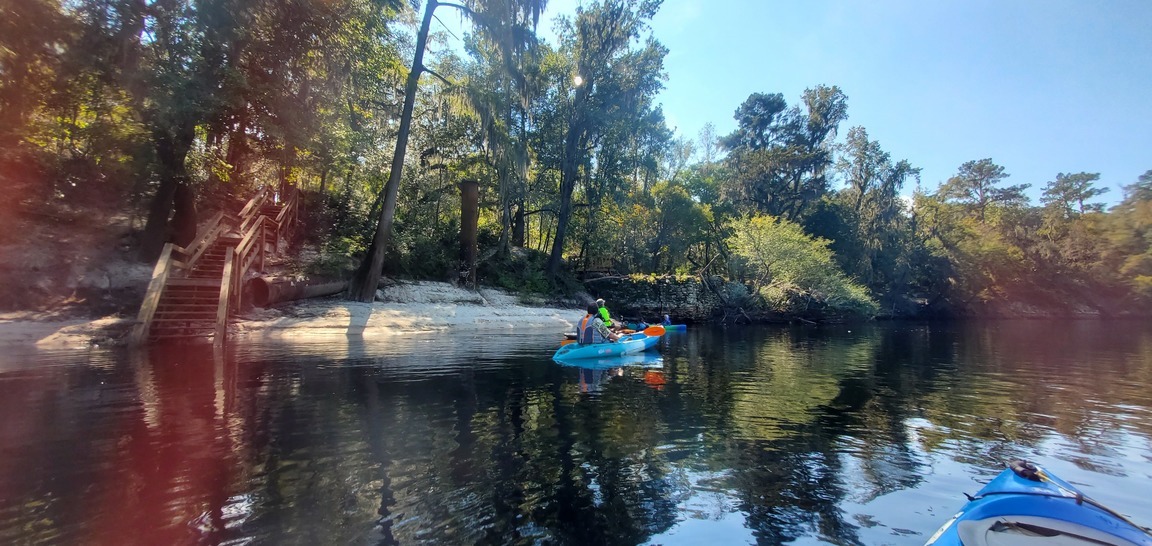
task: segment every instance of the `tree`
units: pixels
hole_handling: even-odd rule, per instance
[[[847,256],[855,258],[847,270],[859,275],[873,289],[892,290],[897,279],[906,280],[906,273],[910,265],[904,254],[908,250],[905,208],[899,192],[910,178],[919,179],[920,170],[912,167],[906,159],[894,163],[877,141],[871,141],[864,127],[855,127],[849,130],[837,166],[848,186],[841,193],[851,217],[849,223],[855,227],[851,243],[836,246]]]
[[[721,145],[730,150],[738,150],[743,149],[753,151],[762,150],[783,142],[784,135],[788,122],[784,119],[787,108],[787,104],[782,94],[752,93],[737,109],[734,116],[739,128],[732,133],[720,139]]]
[[[957,174],[941,185],[937,193],[943,200],[958,202],[977,212],[977,217],[981,223],[985,222],[987,208],[993,204],[1007,206],[1027,204],[1027,198],[1023,193],[1031,184],[1024,184],[1005,187],[996,187],[1008,176],[1003,167],[995,164],[990,158],[978,160],[968,161],[961,165]]]
[[[1100,212],[1104,209],[1102,203],[1084,203],[1089,200],[1108,191],[1108,188],[1094,188],[1092,183],[1099,180],[1099,173],[1080,172],[1073,174],[1059,173],[1055,180],[1048,182],[1043,190],[1042,203],[1058,211],[1065,218],[1071,218],[1089,212]]]
[[[0,97],[0,154],[10,153],[24,137],[24,128],[37,109],[40,97],[50,92],[52,83],[61,62],[61,51],[71,40],[74,24],[59,11],[58,2],[51,0],[22,0],[4,3],[0,8]],[[8,175],[8,169],[0,169],[0,176]]]
[[[588,158],[589,143],[601,134],[612,112],[635,112],[644,100],[659,91],[665,48],[650,38],[642,49],[634,52],[630,46],[647,27],[647,22],[659,8],[660,0],[603,0],[587,8],[579,7],[574,21],[568,23],[564,39],[575,60],[576,75],[580,78],[575,87],[561,154],[559,203],[555,235],[546,268],[549,275],[554,278],[558,275],[563,256],[573,209],[573,196],[582,166]],[[629,70],[629,63],[654,68],[643,70]]]
[[[1108,250],[1104,253],[1108,271],[1116,271],[1120,280],[1128,285],[1134,293],[1144,301],[1152,301],[1152,169],[1139,176],[1137,182],[1124,187],[1125,198],[1113,209],[1109,219],[1107,232]]]
[[[672,183],[658,183],[653,193],[656,200],[657,212],[655,219],[655,234],[649,244],[651,259],[650,272],[671,272],[679,265],[684,264],[690,247],[705,240],[712,218],[711,210],[708,206],[695,202],[683,186]]]
[[[745,208],[797,221],[828,191],[827,168],[832,165],[832,143],[839,125],[847,116],[846,96],[837,87],[820,85],[806,90],[802,97],[803,108],[796,106],[788,108],[781,94],[754,93],[736,110],[737,130],[722,139],[721,144],[731,152],[727,159],[731,172],[738,175],[729,182],[728,195],[734,200],[745,203]]]
[[[739,268],[749,272],[756,293],[779,305],[798,296],[826,305],[833,309],[869,313],[875,312],[877,306],[865,288],[849,280],[837,266],[827,240],[814,238],[806,234],[798,224],[766,215],[754,215],[732,221],[728,226],[733,234],[727,241],[732,253],[741,262]]]
[[[697,143],[701,156],[701,161],[705,166],[709,166],[718,159],[718,137],[716,133],[716,129],[714,123],[708,122],[700,130],[697,137]]]
[[[467,0],[464,5],[428,0],[417,36],[414,58],[405,88],[405,97],[400,119],[399,131],[388,179],[383,191],[383,201],[379,214],[374,235],[366,255],[350,284],[349,295],[354,301],[369,302],[374,301],[384,261],[386,245],[389,238],[396,209],[398,193],[420,76],[428,71],[423,62],[430,24],[437,7],[442,5],[459,9],[485,30],[510,32],[517,31],[512,36],[522,39],[528,35],[520,31],[530,23],[533,28],[538,21],[546,0]],[[503,44],[517,42],[509,37],[498,41]],[[508,16],[513,19],[502,19],[492,14]]]

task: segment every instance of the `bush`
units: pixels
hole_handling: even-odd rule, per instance
[[[836,263],[828,241],[810,236],[798,224],[764,215],[757,215],[732,221],[728,226],[735,235],[726,240],[734,255],[733,268],[752,281],[757,293],[775,310],[795,312],[802,301],[805,311],[813,303],[830,310],[870,315],[879,308],[865,287],[848,279]]]

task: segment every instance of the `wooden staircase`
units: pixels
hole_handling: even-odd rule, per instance
[[[133,345],[169,340],[213,337],[218,344],[226,339],[228,315],[240,308],[242,283],[250,269],[263,270],[266,256],[279,253],[280,247],[287,247],[287,237],[296,220],[298,192],[291,190],[287,199],[282,200],[266,187],[252,198],[236,218],[219,212],[206,225],[195,241],[185,249],[171,243],[166,244],[154,270],[153,276],[129,341]]]
[[[149,341],[158,341],[166,339],[211,336],[216,334],[216,330],[225,261],[230,249],[234,249],[240,238],[221,236],[216,239],[183,278],[169,278],[152,319]]]

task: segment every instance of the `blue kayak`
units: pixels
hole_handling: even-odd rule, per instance
[[[982,489],[926,542],[925,546],[996,546],[1000,545],[1119,546],[1152,546],[1152,534],[1108,508],[1090,499],[1070,484],[1027,461],[1015,461]]]
[[[562,366],[586,369],[609,369],[622,367],[652,369],[659,369],[663,367],[663,357],[656,351],[643,351],[638,353],[596,358],[566,359],[557,362]]]
[[[651,336],[641,333],[634,333],[621,337],[617,342],[590,344],[571,343],[560,347],[553,356],[553,360],[562,361],[596,358],[601,358],[639,353],[654,346],[658,342],[659,336]]]

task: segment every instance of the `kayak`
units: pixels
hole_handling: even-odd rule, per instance
[[[637,353],[597,358],[568,359],[558,362],[561,366],[588,369],[607,369],[624,367],[654,369],[659,369],[663,367],[663,358],[658,352],[642,351]]]
[[[1026,461],[1015,461],[982,489],[926,542],[925,546],[973,546],[1024,545],[1093,546],[1103,545],[1124,546],[1152,546],[1152,534],[1108,508],[1092,500],[1067,482]]]
[[[659,336],[651,336],[638,332],[621,337],[617,342],[590,344],[569,343],[560,347],[553,356],[553,360],[564,361],[582,359],[601,358],[639,353],[654,346],[658,342]]]
[[[664,328],[669,331],[686,331],[688,325],[684,324],[663,324]]]

